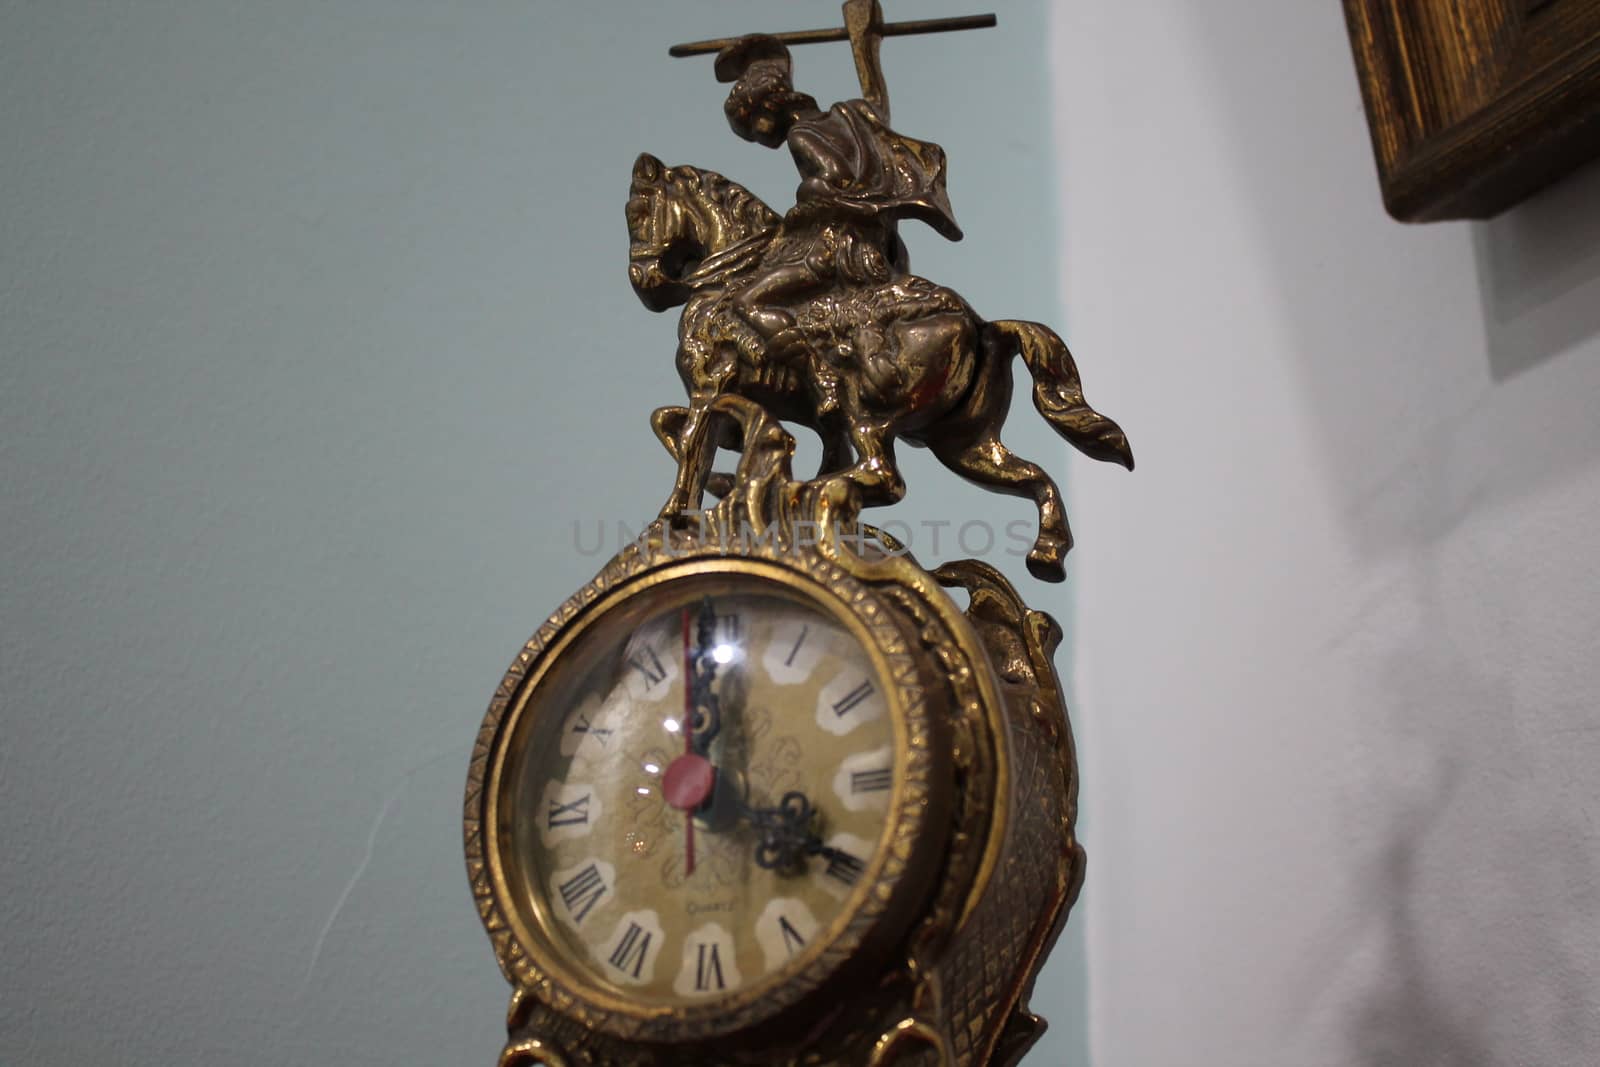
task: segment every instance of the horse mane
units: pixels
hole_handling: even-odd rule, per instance
[[[781,216],[748,189],[717,172],[686,165],[672,168],[681,174],[686,184],[695,187],[710,208],[732,223],[739,239],[777,226],[781,221]]]

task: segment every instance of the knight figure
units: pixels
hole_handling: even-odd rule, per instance
[[[1070,352],[1047,326],[1019,320],[985,321],[954,291],[912,274],[897,226],[902,219],[921,220],[950,241],[962,238],[945,190],[945,154],[938,146],[892,130],[875,51],[861,71],[864,96],[822,109],[814,98],[794,89],[790,51],[777,37],[752,34],[727,44],[716,57],[715,76],[732,87],[723,110],[738,136],[768,147],[788,146],[801,178],[793,207],[781,216],[736,183],[699,167],[668,167],[647,154],[636,163],[628,209],[631,280],[642,301],[655,311],[683,305],[676,358],[690,404],[656,412],[655,431],[678,462],[678,477],[664,516],[696,507],[703,492],[725,489],[729,478],[711,472],[711,458],[730,433],[712,414],[717,397],[733,394],[818,432],[824,446],[820,477],[844,479],[862,507],[893,503],[906,491],[893,454],[897,439],[928,448],[951,470],[988,488],[1035,500],[1041,529],[1027,562],[1036,575],[1057,581],[1071,540],[1057,486],[1041,468],[1009,451],[998,437],[1011,399],[1010,357],[1020,354],[1034,378],[1034,405],[1065,439],[1093,458],[1133,465],[1121,428],[1086,404]]]

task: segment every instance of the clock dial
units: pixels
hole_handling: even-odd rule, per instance
[[[695,1003],[777,982],[822,950],[865,893],[880,848],[897,772],[895,739],[884,678],[852,631],[795,593],[749,576],[676,581],[631,610],[607,613],[564,652],[563,668],[537,696],[535,730],[514,775],[514,849],[540,925],[576,974],[644,1003]]]

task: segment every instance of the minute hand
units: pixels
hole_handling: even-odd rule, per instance
[[[714,641],[716,617],[714,603],[709,596],[702,601],[696,620],[696,645],[688,666],[692,674],[688,684],[693,711],[690,721],[685,724],[689,750],[708,757],[711,744],[721,730],[720,701],[714,690],[717,666],[714,649]]]
[[[785,793],[776,807],[758,807],[740,802],[739,814],[761,834],[755,850],[755,860],[759,867],[783,873],[794,873],[803,868],[806,859],[817,855],[831,863],[846,862],[848,854],[824,844],[817,827],[819,813],[805,793],[796,790]]]

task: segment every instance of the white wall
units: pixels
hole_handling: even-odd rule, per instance
[[[80,1064],[490,1064],[501,1043],[506,992],[471,904],[461,857],[459,806],[471,741],[493,687],[521,641],[602,562],[574,549],[572,519],[644,521],[664,500],[672,468],[648,431],[648,411],[683,396],[671,365],[673,321],[644,312],[626,284],[622,206],[637,151],[722,169],[782,206],[796,183],[787,158],[740,142],[727,130],[708,61],[669,61],[670,41],[837,19],[837,3],[340,0],[57,0],[0,4],[0,961],[0,1065],[22,1067]],[[949,148],[952,200],[971,237],[958,247],[907,227],[916,265],[993,316],[1057,320],[1045,6],[1007,4],[999,30],[885,45],[898,126]],[[1036,1062],[1081,1062],[1084,998],[1075,927],[1037,1001],[1055,1024]],[[1028,505],[994,503],[912,455],[907,518],[1026,517]],[[829,99],[854,93],[847,49],[798,52],[799,83]],[[1023,403],[1013,444],[1064,469],[1064,451]],[[961,0],[918,1],[915,15],[959,14]],[[1032,584],[1036,601],[1065,615],[1066,594]]]
[[[1096,1067],[1593,1064],[1600,1061],[1600,536],[1600,172],[1590,170],[1494,222],[1406,228],[1383,215],[1338,3],[1153,0],[1055,6],[1056,123],[1063,162],[1064,295],[1077,350],[1092,354],[1093,397],[1124,420],[1141,464],[1130,479],[1076,478],[1079,706],[1087,784],[1092,1045]]]

